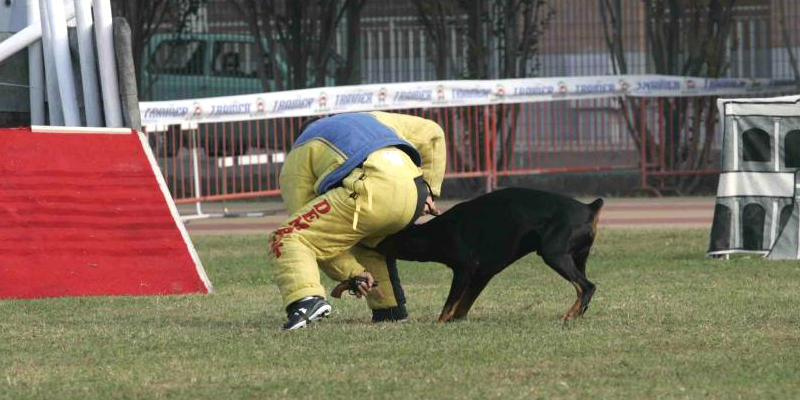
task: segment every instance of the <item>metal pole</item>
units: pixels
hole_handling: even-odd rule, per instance
[[[4,61],[26,47],[34,43],[42,37],[42,27],[38,24],[30,25],[11,36],[0,42],[0,62]],[[31,18],[29,14],[29,20]]]
[[[646,98],[642,96],[641,100],[640,117],[641,118],[640,125],[640,141],[641,149],[640,153],[641,173],[641,187],[646,189],[647,185],[647,155],[646,148],[647,144],[646,125]]]
[[[490,118],[489,105],[483,106],[484,126],[484,168],[486,175],[486,193],[492,192],[493,178],[492,169],[491,165],[493,161],[490,153],[492,150],[490,144]]]
[[[190,123],[188,126],[192,133],[192,157],[195,192],[195,197],[198,199],[195,204],[197,215],[203,215],[200,198],[202,198],[202,190],[200,180],[199,164],[198,145],[197,137],[198,127],[197,123]]]
[[[49,114],[49,124],[55,126],[64,126],[64,121],[61,106],[60,94],[57,81],[56,72],[56,66],[53,54],[52,37],[48,15],[46,6],[44,1],[39,3],[40,7],[41,34],[44,56],[47,102]]]
[[[497,171],[497,163],[496,156],[498,144],[497,126],[498,122],[497,106],[493,104],[491,107],[492,129],[491,144],[491,156],[492,164],[491,162],[492,178],[492,190],[496,189],[497,187],[498,176]]]
[[[76,28],[79,49],[83,95],[86,117],[87,126],[99,127],[103,126],[103,121],[100,108],[99,89],[96,70],[96,60],[94,51],[93,30],[93,20],[91,14],[91,0],[75,0]]]
[[[112,14],[109,0],[94,0],[93,5],[93,14],[94,12],[96,42],[98,50],[99,69],[106,126],[111,127],[119,127],[123,126],[121,106],[120,103],[114,50],[113,43]]]
[[[66,22],[66,18],[63,1],[58,0],[50,0],[45,2],[47,8],[49,24],[52,36],[52,46],[55,63],[58,86],[61,98],[61,105],[64,117],[65,126],[81,126],[81,121],[80,114],[73,76],[73,72],[69,48]]]
[[[44,80],[42,45],[41,41],[30,44],[28,47],[29,81],[30,116],[32,125],[46,125],[45,121]],[[41,37],[41,26],[39,4],[39,0],[28,0],[27,11],[27,21],[28,27],[38,31],[38,36]]]

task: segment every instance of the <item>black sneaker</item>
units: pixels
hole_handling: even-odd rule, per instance
[[[319,320],[328,316],[332,309],[331,305],[324,299],[320,297],[315,296],[311,297],[307,297],[290,304],[287,308],[288,321],[283,326],[283,330],[292,330],[305,327],[310,323]]]
[[[378,309],[372,310],[373,315],[372,318],[372,322],[378,323],[381,322],[404,322],[408,320],[408,315],[404,303],[394,307],[382,309]]]

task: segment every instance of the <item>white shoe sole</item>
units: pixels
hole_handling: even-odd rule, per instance
[[[325,304],[317,309],[314,313],[305,320],[299,322],[291,327],[284,329],[287,330],[293,330],[303,328],[309,325],[309,323],[317,321],[323,319],[329,315],[332,309],[332,308],[329,304]]]
[[[317,320],[322,319],[328,316],[333,308],[328,304],[326,304],[322,306],[308,318],[308,322],[313,322]]]

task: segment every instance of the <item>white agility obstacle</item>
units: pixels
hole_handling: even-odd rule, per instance
[[[798,177],[800,173],[800,95],[771,98],[718,99],[718,105],[723,133],[722,166],[708,252],[708,256],[724,256],[743,253],[759,254],[771,259],[800,259],[800,181]]]

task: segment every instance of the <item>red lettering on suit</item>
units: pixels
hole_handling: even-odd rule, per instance
[[[327,199],[323,199],[323,200],[315,205],[314,204],[314,209],[321,214],[325,214],[329,212],[330,212],[331,208],[330,204],[327,201]]]
[[[295,231],[305,230],[309,228],[311,223],[319,219],[321,214],[326,214],[331,211],[331,207],[327,200],[324,199],[313,206],[311,210],[292,220],[284,227],[279,228],[274,232],[270,242],[270,247],[272,252],[276,258],[280,258],[282,253],[280,248],[283,246],[282,240],[284,236]]]
[[[306,229],[310,227],[310,225],[304,222],[303,222],[301,217],[299,217],[293,220],[292,220],[290,224],[292,228],[299,231],[300,230]]]
[[[312,209],[312,210],[306,213],[302,216],[305,221],[310,222],[311,222],[316,219],[319,218],[319,215],[315,209]]]

